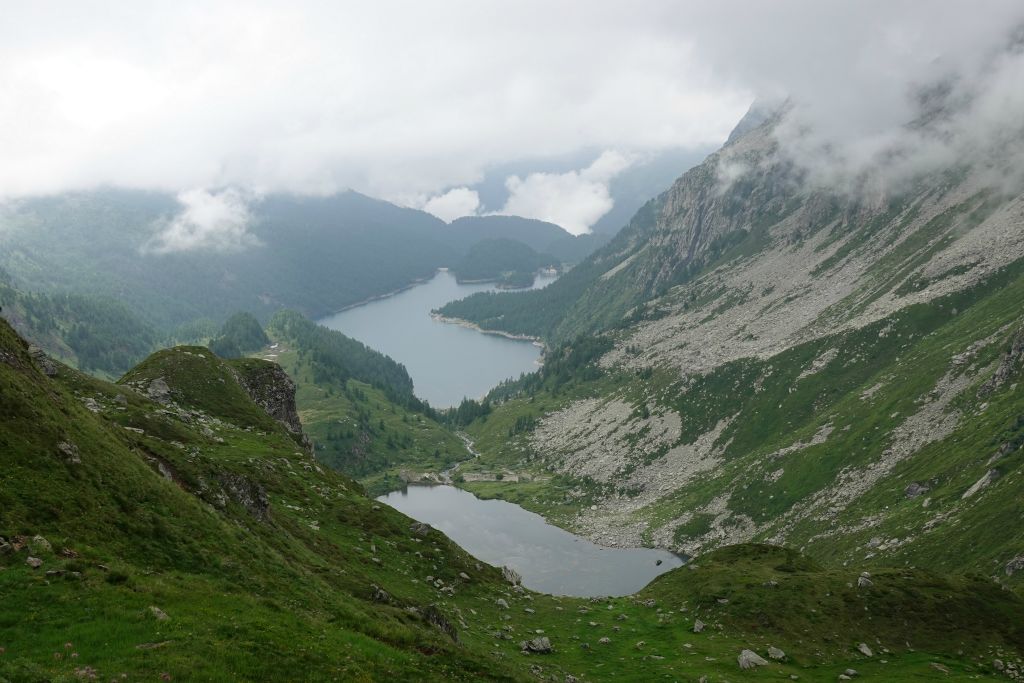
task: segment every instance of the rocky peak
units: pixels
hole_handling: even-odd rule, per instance
[[[295,395],[296,391],[296,384],[278,364],[268,361],[252,361],[239,369],[236,376],[240,385],[255,403],[295,434],[302,433],[302,425],[297,411]]]

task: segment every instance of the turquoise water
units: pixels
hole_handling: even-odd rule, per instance
[[[480,398],[501,381],[537,369],[540,348],[530,342],[481,333],[472,329],[431,319],[430,312],[450,301],[462,298],[476,292],[494,290],[492,284],[459,284],[451,273],[441,270],[429,281],[389,297],[368,303],[321,319],[319,323],[356,339],[404,364],[414,382],[416,395],[438,408],[456,405],[465,397]],[[554,280],[552,276],[538,276],[535,287],[543,286]]]

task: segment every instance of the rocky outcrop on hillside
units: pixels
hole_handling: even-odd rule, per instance
[[[302,432],[302,427],[295,401],[296,384],[280,366],[268,361],[248,363],[237,375],[238,381],[254,402],[262,408],[270,415],[286,426],[291,432],[297,434]]]

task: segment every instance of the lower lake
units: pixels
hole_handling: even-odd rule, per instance
[[[493,284],[459,284],[454,275],[440,270],[431,280],[395,294],[323,318],[318,323],[354,338],[402,363],[413,379],[416,395],[438,408],[456,406],[464,397],[480,398],[501,381],[536,369],[541,349],[532,342],[483,333],[470,328],[433,319],[429,313],[445,304],[477,292],[496,290]],[[554,276],[538,275],[534,287],[542,287],[554,280]]]
[[[413,518],[437,528],[476,558],[496,566],[509,566],[521,574],[524,587],[549,594],[586,597],[627,595],[638,591],[659,575],[684,563],[681,558],[667,551],[642,548],[624,549],[603,547],[548,523],[539,515],[506,501],[479,499],[470,492],[450,486],[410,486],[404,490],[392,492],[377,499]]]

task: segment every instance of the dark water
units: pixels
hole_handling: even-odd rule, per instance
[[[410,486],[407,490],[393,492],[377,499],[413,518],[431,525],[443,532],[473,556],[495,566],[508,565],[522,574],[524,586],[534,590],[559,595],[582,596],[620,596],[636,592],[661,573],[682,565],[681,558],[666,551],[640,548],[624,549],[602,547],[548,523],[540,516],[507,501],[479,499],[469,492],[450,486]]]
[[[431,280],[390,297],[365,304],[322,319],[320,323],[356,339],[404,364],[414,382],[416,395],[438,408],[456,405],[465,397],[479,398],[501,381],[536,369],[540,348],[528,341],[510,339],[435,320],[430,317],[431,310],[476,292],[494,290],[491,284],[459,285],[452,274],[441,270]],[[538,276],[534,287],[544,286],[555,278],[549,276]]]

